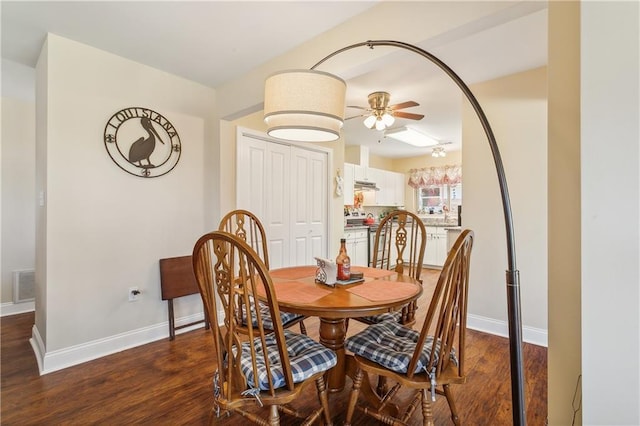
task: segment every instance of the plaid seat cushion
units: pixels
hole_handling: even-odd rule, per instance
[[[334,352],[307,336],[285,330],[284,334],[294,383],[299,383],[319,372],[325,371],[336,365],[337,357]],[[255,339],[254,343],[258,356],[257,362],[258,368],[258,386],[255,385],[249,341],[242,344],[241,363],[241,369],[250,387],[265,390],[269,390],[268,374],[270,373],[275,388],[280,388],[286,384],[274,333],[266,336],[267,348],[267,354],[271,367],[268,372],[264,360],[264,354],[259,339]]]
[[[273,330],[274,326],[273,321],[271,317],[269,307],[265,304],[263,302],[259,302],[258,305],[260,317],[262,318],[263,325],[266,329]],[[288,323],[295,321],[303,317],[302,315],[292,313],[288,312],[281,312],[280,315],[281,321],[283,326],[286,328]],[[246,325],[246,309],[243,305],[243,325]],[[252,323],[254,327],[257,327],[257,320],[253,314],[254,319]],[[252,302],[252,310],[254,305]]]
[[[392,312],[387,312],[382,314],[371,316],[363,317],[364,320],[370,323],[379,323],[385,321],[394,321],[399,324],[401,320],[401,311],[394,311]]]
[[[371,325],[361,332],[347,339],[344,346],[355,354],[377,363],[390,370],[400,373],[407,373],[408,366],[415,349],[419,335],[417,331],[403,326],[395,321],[386,321]],[[429,335],[426,340],[414,373],[423,372],[432,355],[433,337]],[[440,350],[439,342],[436,347],[435,360],[437,363]]]

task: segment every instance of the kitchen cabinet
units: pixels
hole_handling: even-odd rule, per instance
[[[344,184],[345,188],[344,195],[344,203],[351,206],[354,193],[359,191],[353,189],[353,185],[356,181],[377,183],[378,191],[368,190],[362,191],[364,196],[363,206],[399,207],[405,205],[404,201],[405,189],[405,174],[347,163],[344,163]],[[353,170],[352,175],[348,175],[351,171],[350,168]]]
[[[363,206],[367,207],[378,206],[379,194],[382,191],[367,190],[363,192]]]
[[[343,191],[344,205],[353,205],[354,201],[354,164],[344,163],[343,180]]]
[[[368,253],[369,231],[367,227],[366,229],[345,230],[345,235],[347,251],[351,261],[351,265],[364,266],[368,266]]]
[[[386,172],[385,170],[364,166],[358,165],[354,165],[354,180],[357,181],[369,182],[378,183],[383,179],[382,173]]]
[[[442,267],[446,259],[448,251],[447,244],[447,232],[444,227],[436,227],[426,226],[427,240],[427,244],[426,246],[423,264],[431,266],[435,266]]]
[[[367,166],[354,165],[354,181],[376,182],[375,178],[377,177],[377,169],[371,168]]]
[[[365,195],[365,201],[364,205],[369,206],[394,207],[404,206],[404,174],[390,171],[375,169],[370,169],[374,171],[368,175],[371,180],[376,183],[379,190]]]
[[[404,206],[404,194],[405,190],[404,185],[404,174],[395,172],[387,172],[385,180],[385,190],[387,193],[386,198],[387,206],[392,206],[397,207]]]
[[[376,191],[375,206],[391,206],[394,196],[393,192],[394,192],[393,188],[391,184],[389,176],[391,172],[387,172],[386,170],[380,170],[378,174],[378,179],[376,182],[380,191]]]
[[[371,182],[376,183],[379,188],[380,186],[380,182],[384,182],[384,175],[385,171],[380,169],[371,168],[367,168],[367,178],[369,182]]]

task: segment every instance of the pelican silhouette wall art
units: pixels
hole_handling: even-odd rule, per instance
[[[138,163],[137,166],[146,168],[155,167],[150,161],[150,157],[155,149],[156,143],[156,137],[162,143],[164,143],[153,126],[152,121],[147,117],[140,117],[141,126],[147,131],[148,136],[146,138],[141,137],[132,144],[129,150],[129,156],[128,160],[133,164]],[[143,165],[141,160],[146,160],[147,164]]]
[[[181,155],[181,142],[177,130],[167,118],[155,111],[142,107],[128,107],[115,112],[106,123],[104,133],[104,144],[111,159],[123,170],[133,175],[145,178],[159,177],[171,171],[177,164]],[[156,144],[157,141],[169,147],[160,149]],[[146,133],[147,137],[139,137],[142,130]]]

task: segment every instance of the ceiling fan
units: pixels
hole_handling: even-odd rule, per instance
[[[361,117],[366,117],[363,124],[370,129],[383,130],[387,127],[391,126],[394,122],[396,117],[417,120],[423,119],[424,115],[399,111],[399,110],[420,105],[414,101],[408,101],[392,105],[389,105],[390,96],[389,92],[379,91],[368,95],[369,108],[358,106],[348,106],[348,108],[355,108],[365,110],[366,112],[356,116],[346,118],[349,119]]]

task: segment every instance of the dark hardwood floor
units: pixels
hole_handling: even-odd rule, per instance
[[[165,339],[39,377],[36,360],[29,343],[34,319],[33,312],[1,318],[1,400],[0,423],[4,425],[81,425],[94,424],[113,425],[136,424],[171,425],[209,425],[212,402],[213,344],[209,332],[202,329],[177,335],[174,341]],[[504,338],[469,330],[467,334],[467,384],[452,387],[462,422],[467,425],[506,425],[512,423],[508,341]],[[524,344],[527,422],[531,426],[544,425],[547,415],[547,348]],[[346,389],[329,397],[336,425],[343,423],[351,383],[348,378]],[[437,425],[452,425],[446,398],[438,397],[434,410]],[[318,404],[314,386],[309,386],[304,399],[297,402],[302,411]],[[235,414],[229,418],[214,419],[213,423],[224,425],[246,425],[248,421]],[[311,336],[317,339],[318,319],[309,319],[304,321]],[[360,425],[377,424],[357,411],[353,424]],[[422,424],[420,412],[416,412],[411,420],[412,425]],[[283,416],[281,425],[296,425],[296,420]],[[349,334],[363,326],[351,320]],[[435,273],[426,273],[434,280]],[[426,306],[425,300],[419,306]]]

